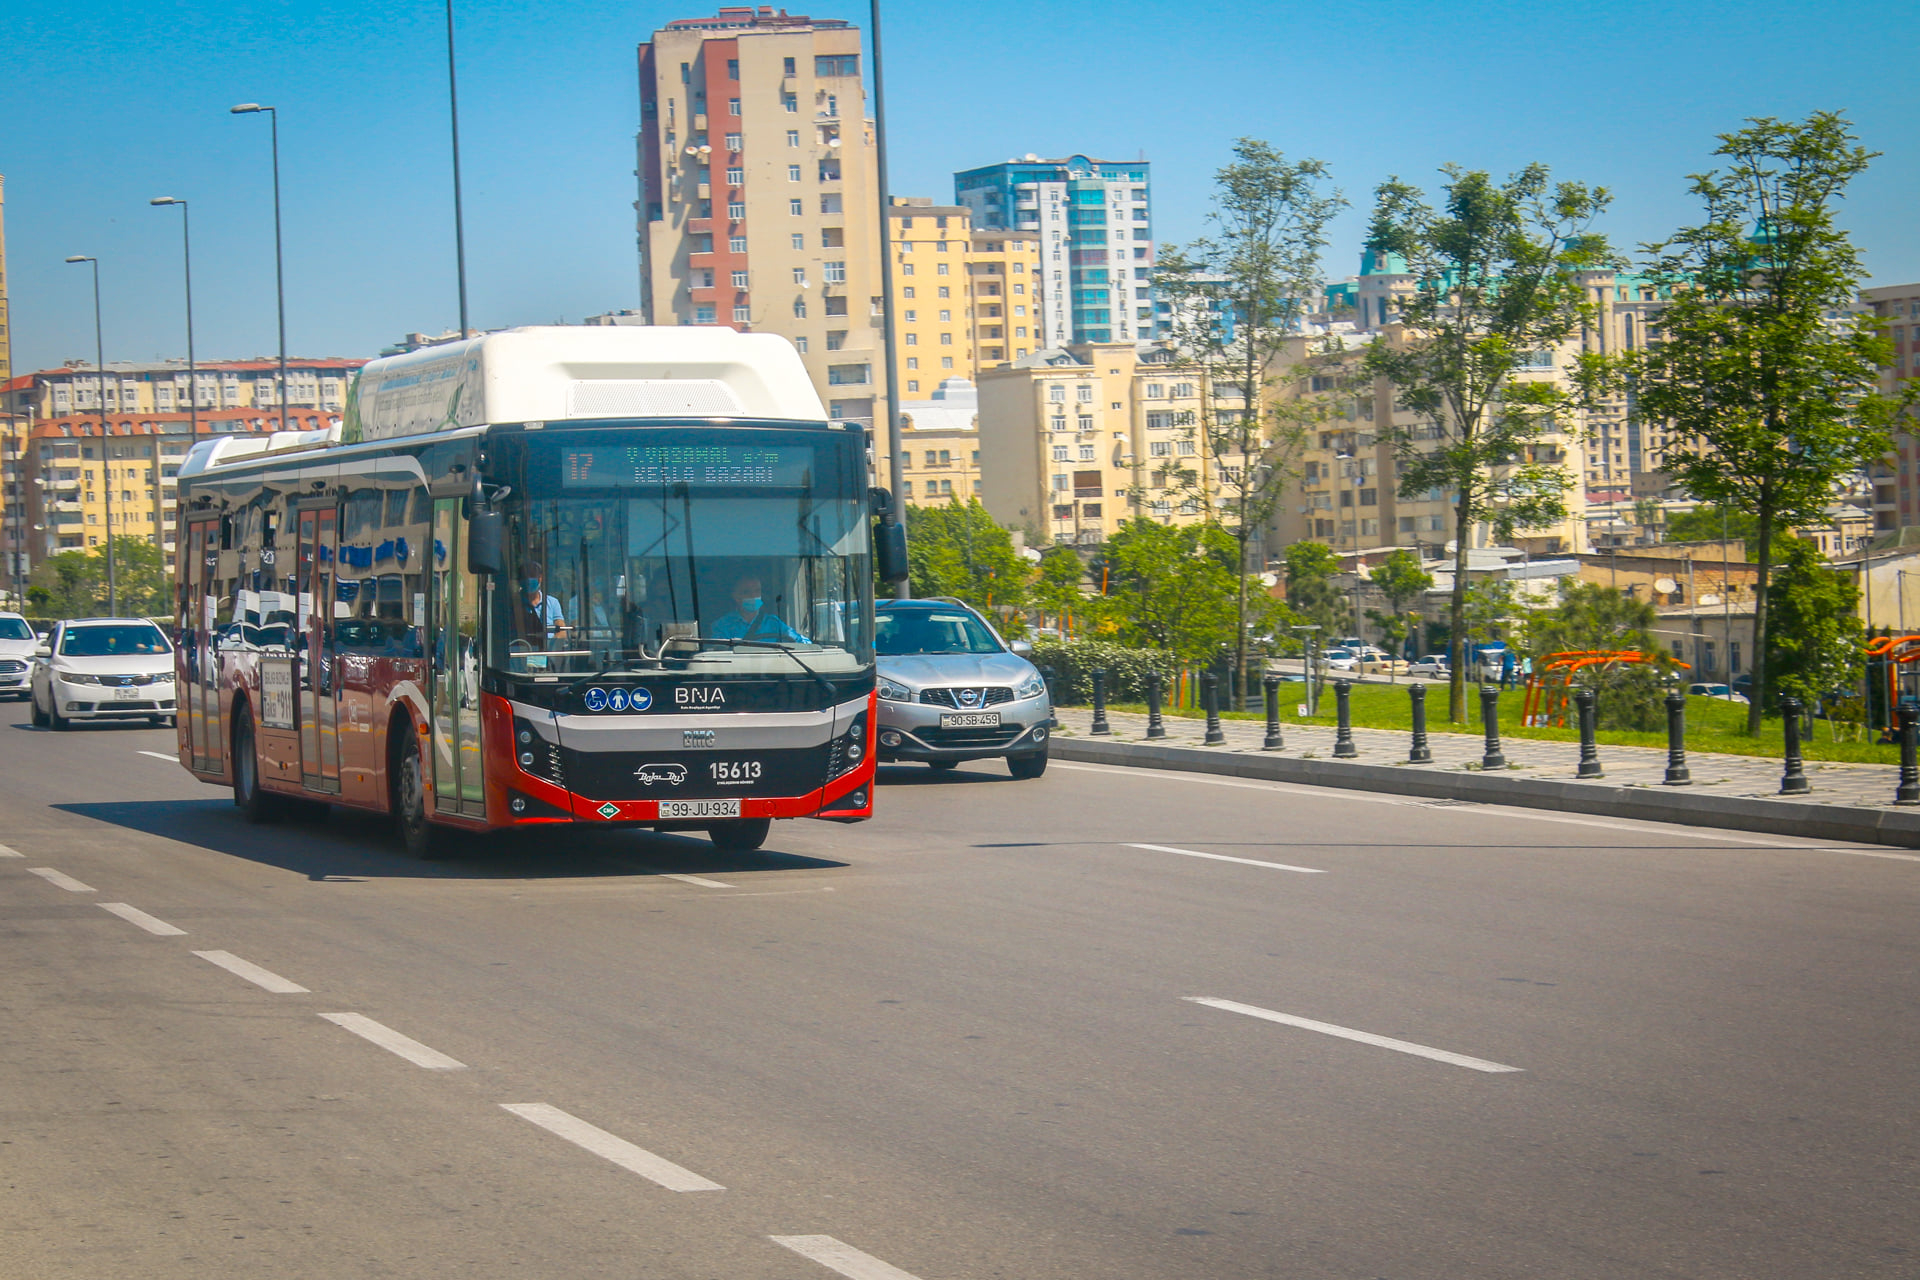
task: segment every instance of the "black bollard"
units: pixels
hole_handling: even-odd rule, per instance
[[[1202,677],[1206,718],[1206,731],[1203,745],[1223,745],[1225,740],[1220,721],[1218,694],[1218,676],[1209,670]]]
[[[1811,789],[1804,772],[1800,741],[1800,720],[1802,705],[1798,699],[1787,697],[1779,700],[1784,722],[1785,763],[1779,794],[1788,795],[1807,794]]]
[[[1277,676],[1269,674],[1263,678],[1263,685],[1267,725],[1263,750],[1281,750],[1284,744],[1281,731],[1279,709],[1279,690],[1281,681]]]
[[[1604,777],[1604,772],[1598,757],[1595,735],[1597,718],[1595,691],[1589,688],[1575,690],[1573,696],[1577,707],[1578,725],[1580,738],[1579,757],[1576,776],[1583,779]]]
[[[1165,738],[1166,734],[1162,716],[1161,700],[1162,694],[1161,675],[1155,670],[1149,674],[1147,681],[1147,695],[1148,721],[1145,737],[1149,739]]]
[[[1426,686],[1421,684],[1409,684],[1412,713],[1412,743],[1408,759],[1409,763],[1431,763],[1433,759],[1427,736],[1426,705]]]
[[[1482,765],[1483,770],[1503,769],[1507,767],[1507,761],[1503,753],[1499,734],[1498,707],[1500,691],[1497,685],[1483,684],[1480,691],[1485,743]]]
[[[1920,805],[1920,763],[1916,759],[1916,746],[1920,739],[1920,707],[1903,704],[1898,709],[1901,759],[1898,784],[1894,804],[1899,805]]]
[[[1690,774],[1686,761],[1686,752],[1684,739],[1686,696],[1676,688],[1669,691],[1665,699],[1668,730],[1668,758],[1663,785],[1676,786],[1690,785]]]
[[[1336,738],[1332,754],[1334,758],[1350,759],[1357,758],[1357,750],[1352,735],[1350,712],[1350,697],[1352,681],[1338,678],[1334,683],[1336,695]]]
[[[1093,716],[1090,731],[1094,735],[1111,735],[1111,730],[1106,713],[1106,672],[1102,669],[1095,669],[1092,673]]]

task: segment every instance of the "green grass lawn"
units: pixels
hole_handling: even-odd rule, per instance
[[[1746,705],[1696,697],[1688,699],[1686,737],[1687,750],[1779,758],[1784,752],[1782,723],[1777,719],[1766,719],[1757,738],[1745,732]],[[1352,724],[1364,728],[1411,731],[1411,700],[1406,682],[1398,684],[1355,684],[1351,691]],[[1802,737],[1803,757],[1811,761],[1898,764],[1899,748],[1858,741],[1834,741],[1833,728],[1828,721],[1814,721],[1814,734]],[[1575,727],[1523,726],[1520,722],[1525,692],[1517,688],[1503,692],[1500,701],[1500,730],[1503,738],[1578,741]],[[1468,685],[1468,722],[1450,725],[1446,720],[1448,689],[1444,682],[1421,682],[1426,685],[1428,732],[1481,735],[1477,688]],[[1331,686],[1322,692],[1318,717],[1304,717],[1297,713],[1307,694],[1305,684],[1289,682],[1279,685],[1282,724],[1334,725],[1336,702]],[[1666,748],[1665,728],[1653,733],[1602,730],[1596,736],[1598,743]],[[1222,712],[1224,719],[1264,720],[1264,711]],[[1204,718],[1200,709],[1165,710],[1168,717]],[[1113,705],[1113,709],[1145,714],[1144,704]]]

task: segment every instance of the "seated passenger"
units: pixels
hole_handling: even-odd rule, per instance
[[[708,634],[719,639],[759,640],[803,644],[808,643],[804,636],[764,609],[761,583],[757,577],[747,576],[737,580],[731,590],[735,608],[715,621]]]

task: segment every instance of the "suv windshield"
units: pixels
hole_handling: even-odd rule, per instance
[[[0,617],[0,640],[34,640],[34,633],[24,619]]]
[[[992,653],[1001,651],[1002,647],[993,634],[974,617],[962,611],[919,608],[877,610],[875,648],[880,656],[956,653]]]
[[[65,628],[58,651],[65,656],[102,657],[164,654],[170,652],[170,645],[158,628],[147,624],[111,624]]]

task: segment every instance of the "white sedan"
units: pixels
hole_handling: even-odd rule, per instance
[[[47,644],[36,650],[31,683],[31,717],[34,724],[65,731],[73,721],[146,719],[157,725],[172,725],[176,711],[173,647],[159,627],[144,619],[86,619],[58,623]]]
[[[1435,680],[1446,678],[1451,674],[1447,655],[1426,655],[1409,665],[1407,672],[1410,676],[1422,676]]]

